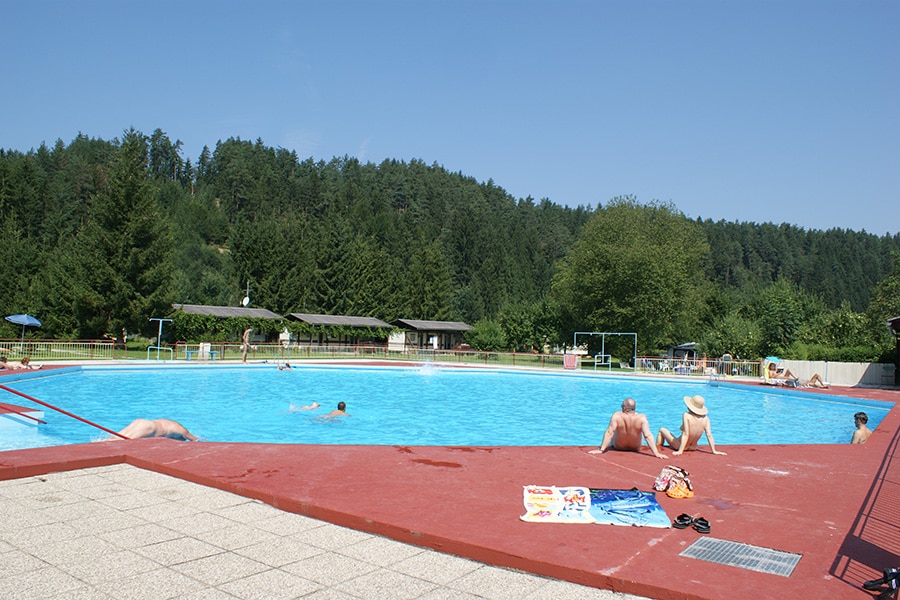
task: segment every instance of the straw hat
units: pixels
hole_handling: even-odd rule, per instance
[[[694,397],[686,396],[684,398],[684,402],[691,413],[699,416],[703,416],[707,414],[708,410],[705,406],[705,401],[703,397],[699,395],[692,396]]]

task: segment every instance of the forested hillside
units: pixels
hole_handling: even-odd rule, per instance
[[[354,158],[301,159],[292,151],[232,138],[204,150],[193,163],[161,129],[148,136],[129,129],[119,141],[84,137],[29,151],[0,150],[0,304],[7,314],[26,312],[43,320],[42,337],[93,338],[154,329],[147,319],[171,314],[171,303],[237,305],[249,285],[252,304],[279,313],[308,312],[396,318],[459,319],[478,325],[473,342],[507,348],[542,347],[545,342],[567,342],[574,329],[640,331],[645,352],[693,338],[714,347],[723,327],[762,326],[765,316],[760,303],[785,296],[804,310],[788,318],[804,321],[841,315],[856,323],[857,339],[831,344],[876,346],[885,342],[874,329],[870,303],[877,286],[897,270],[891,254],[900,251],[900,235],[881,237],[847,230],[808,231],[794,225],[690,221],[670,205],[639,205],[633,198],[611,199],[606,206],[560,207],[549,200],[515,199],[497,185],[414,160],[363,164]],[[652,264],[664,266],[685,251],[691,255],[669,269],[650,267],[634,248],[658,248]],[[805,324],[797,321],[792,335],[780,335],[775,348],[790,347]],[[585,287],[596,267],[605,269],[601,288]],[[669,281],[663,288],[641,281],[649,271]],[[654,306],[659,319],[641,312],[638,304]],[[586,294],[595,302],[593,308],[576,307]],[[15,328],[3,323],[0,336],[15,336]],[[739,317],[747,322],[723,324],[722,319]],[[772,341],[746,351],[768,350]],[[662,223],[648,238],[651,223]]]

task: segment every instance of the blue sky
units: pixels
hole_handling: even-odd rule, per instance
[[[562,205],[595,205],[629,194],[641,201],[670,202],[691,218],[795,224],[808,229],[845,228],[879,234],[900,232],[900,4],[895,0],[509,1],[504,0],[258,1],[0,0],[3,93],[0,97],[0,147],[23,151],[61,139],[68,144],[78,133],[110,140],[132,126],[148,135],[158,128],[183,142],[184,156],[195,162],[203,146],[234,136],[296,151],[302,159],[352,155],[364,162],[417,159],[500,186],[517,198],[549,199]]]

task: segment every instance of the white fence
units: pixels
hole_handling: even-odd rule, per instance
[[[783,360],[779,366],[790,370],[793,374],[802,379],[809,379],[812,375],[817,373],[826,381],[832,384],[842,386],[856,386],[889,387],[894,385],[894,365],[877,363],[856,363],[821,361],[803,361]]]

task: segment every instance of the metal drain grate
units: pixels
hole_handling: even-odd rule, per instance
[[[685,550],[679,555],[725,565],[737,567],[755,571],[789,577],[802,555],[741,543],[707,537],[702,537]]]

